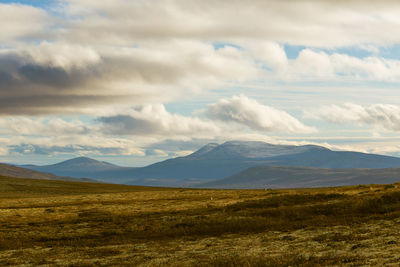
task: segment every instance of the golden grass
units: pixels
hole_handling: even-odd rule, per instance
[[[379,185],[313,189],[281,190],[210,190],[139,187],[130,186],[19,179],[1,177],[0,182],[0,265],[57,266],[260,266],[320,266],[397,265],[400,260],[400,248],[398,239],[400,231],[400,190],[397,185],[383,186]]]

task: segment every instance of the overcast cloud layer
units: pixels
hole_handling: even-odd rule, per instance
[[[400,4],[396,1],[348,1],[318,0],[281,1],[277,0],[255,1],[131,0],[61,0],[39,7],[33,4],[0,3],[0,149],[1,159],[11,161],[28,155],[63,156],[84,155],[141,157],[150,162],[160,158],[187,153],[210,141],[220,142],[232,139],[262,140],[272,142],[318,142],[330,147],[396,154],[400,149],[387,149],[400,139],[396,135],[400,130],[400,122],[398,93],[400,80]],[[167,146],[165,142],[175,142],[183,145]]]

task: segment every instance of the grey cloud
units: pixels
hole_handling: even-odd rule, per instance
[[[0,51],[0,105],[0,114],[34,114],[58,112],[69,112],[74,109],[78,113],[80,108],[85,108],[102,105],[141,104],[144,99],[151,100],[165,100],[174,96],[181,90],[206,86],[214,86],[223,80],[248,77],[256,73],[255,68],[245,59],[216,50],[210,44],[190,43],[188,47],[178,42],[170,45],[175,48],[165,51],[156,51],[160,47],[152,49],[136,48],[105,49],[98,51],[77,45],[71,45],[64,43],[44,43],[36,47]],[[23,109],[15,109],[16,105]],[[44,100],[41,104],[39,99]]]
[[[57,94],[52,95],[39,95],[17,96],[13,96],[9,97],[5,96],[0,98],[0,114],[5,115],[35,115],[52,114],[75,113],[80,113],[79,109],[87,107],[100,107],[105,104],[109,104],[115,102],[125,102],[127,98],[131,98],[133,95],[121,96],[113,96],[79,95]]]
[[[29,57],[19,55],[14,52],[4,52],[0,54],[0,93],[14,88],[15,94],[21,93],[26,94],[24,91],[30,92],[33,94],[36,92],[57,92],[57,90],[64,88],[72,88],[77,85],[84,83],[85,76],[82,72],[82,70],[75,69],[68,71],[60,67],[48,65],[43,65],[37,64]]]
[[[124,82],[131,79],[122,76],[128,76],[127,72],[131,71],[131,75],[135,77],[135,68],[140,80],[146,80],[153,83],[152,77],[148,77],[140,74],[140,66],[128,66],[128,64],[119,64],[118,59],[109,59],[96,65],[85,68],[73,68],[68,70],[61,67],[31,63],[31,59],[22,57],[14,54],[7,54],[5,55],[0,55],[0,113],[7,114],[36,114],[56,112],[63,112],[63,108],[67,110],[74,108],[98,106],[106,103],[108,104],[132,102],[133,99],[142,100],[145,94],[140,95],[134,91],[128,94],[112,87],[112,83],[117,81]]]
[[[61,88],[70,87],[79,84],[79,80],[76,73],[68,74],[64,69],[57,67],[43,66],[37,65],[30,64],[22,66],[18,69],[18,74],[20,74],[25,81],[25,82],[42,85],[50,86],[56,88]]]
[[[158,122],[148,120],[135,118],[131,116],[127,115],[115,115],[117,116],[105,117],[101,117],[97,120],[103,123],[105,133],[109,134],[128,135],[153,134],[162,132],[162,126],[157,123]]]

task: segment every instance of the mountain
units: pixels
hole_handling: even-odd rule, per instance
[[[290,145],[275,145],[262,142],[242,141],[230,141],[222,144],[211,143],[201,148],[188,156],[174,158],[139,168],[123,167],[104,162],[82,157],[47,166],[24,166],[28,168],[51,173],[62,176],[77,177],[86,177],[111,183],[120,183],[136,185],[169,186],[191,186],[213,180],[225,178],[233,175],[251,167],[260,166],[291,166],[325,168],[387,168],[400,167],[400,158],[379,155],[345,151],[332,151],[324,147],[313,145],[294,146]]]
[[[33,169],[34,168],[38,170],[54,170],[59,172],[62,171],[67,171],[65,172],[74,171],[79,172],[84,171],[99,170],[107,170],[119,168],[119,166],[111,164],[112,163],[98,161],[87,157],[78,157],[73,159],[67,160],[56,164],[50,165],[41,166],[31,165],[23,165],[21,166]]]
[[[273,166],[260,166],[258,167],[252,167],[230,177],[223,179],[202,184],[197,187],[210,188],[243,189],[278,188],[299,188],[316,187],[339,186],[365,184],[386,184],[400,182],[400,168],[374,169],[332,169],[301,167]]]
[[[251,141],[230,141],[224,143],[220,145],[213,143],[207,145],[197,151],[189,156],[190,157],[214,159],[264,159],[281,156],[297,154],[309,151],[322,150],[329,150],[323,147],[312,145],[297,146],[289,145],[276,145],[263,142]]]
[[[0,163],[0,176],[6,177],[21,178],[39,179],[50,180],[76,181],[85,182],[94,182],[94,180],[88,179],[80,179],[67,177],[63,177],[57,176],[53,174],[41,172],[36,171],[7,164]]]
[[[130,170],[135,168],[130,168],[122,167],[106,162],[102,161],[98,161],[87,157],[78,157],[58,163],[50,165],[39,166],[35,165],[22,165],[22,167],[38,171],[51,173],[60,176],[65,176],[79,178],[83,178],[83,177],[96,179],[101,178],[112,178],[114,174],[126,169]]]
[[[324,147],[312,145],[297,146],[287,145],[276,145],[260,142],[229,141],[219,145],[213,144],[209,144],[188,156],[171,159],[134,170],[131,174],[134,179],[126,183],[141,185],[148,183],[151,178],[151,185],[161,185],[168,179],[169,183],[174,182],[178,185],[186,186],[200,183],[205,180],[213,180],[228,177],[248,168],[258,166],[291,166],[325,168],[387,168],[400,167],[400,158],[355,152],[341,151],[332,151]]]

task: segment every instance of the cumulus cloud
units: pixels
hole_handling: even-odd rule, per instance
[[[18,4],[0,4],[0,106],[0,135],[6,140],[0,140],[0,154],[29,152],[46,154],[63,153],[98,153],[132,155],[171,155],[175,152],[148,146],[165,138],[191,140],[195,138],[222,140],[227,131],[237,139],[269,139],[263,132],[312,133],[315,129],[304,124],[286,112],[257,102],[244,96],[237,96],[211,104],[204,113],[208,118],[185,116],[168,112],[161,103],[173,103],[177,99],[194,99],[201,92],[210,91],[214,99],[218,99],[219,89],[247,88],[249,82],[269,90],[264,84],[273,84],[279,92],[282,80],[300,88],[297,82],[320,81],[369,81],[400,82],[400,60],[381,58],[379,48],[400,43],[399,11],[400,5],[397,1],[339,1],[327,0],[271,1],[254,0],[250,5],[246,1],[144,0],[133,1],[127,0],[66,0],[57,2],[57,8],[44,9]],[[352,116],[342,115],[330,120],[373,125],[394,131],[400,130],[393,108],[383,107],[362,107],[364,111],[351,107]],[[72,114],[90,114],[92,119],[99,117],[95,122],[39,117],[45,115]],[[371,56],[361,58],[337,52],[335,48],[349,46],[370,51]],[[304,47],[295,58],[285,52],[288,44]],[[16,115],[32,115],[38,118],[14,117]],[[181,150],[192,151],[192,146]]]
[[[254,130],[272,132],[284,132],[307,133],[315,132],[316,131],[313,127],[308,127],[286,112],[269,106],[263,105],[258,102],[243,95],[235,96],[229,99],[222,99],[217,103],[209,105],[205,113],[208,118],[221,121],[228,123],[235,123],[240,125],[244,125]]]
[[[363,58],[359,58],[345,54],[337,53],[329,53],[308,48],[302,49],[295,59],[289,60],[285,57],[284,50],[278,46],[274,46],[277,52],[273,53],[271,48],[271,54],[276,56],[270,58],[266,57],[259,57],[274,71],[276,75],[275,79],[294,82],[303,81],[365,81],[396,82],[400,81],[400,61],[395,59],[387,59],[376,56],[371,56]]]
[[[377,129],[393,131],[400,131],[400,106],[387,104],[375,104],[368,106],[363,106],[351,103],[346,103],[348,104],[326,106],[312,112],[308,112],[307,114],[312,117],[326,120],[331,122],[340,124],[345,123],[355,123],[361,125],[366,125],[375,127]]]
[[[165,136],[186,135],[209,135],[218,134],[220,130],[216,125],[211,122],[204,121],[195,117],[186,117],[181,115],[169,113],[162,104],[157,104],[155,105],[147,105],[132,109],[125,113],[106,117],[101,117],[98,119],[102,124],[102,131],[109,134],[124,135],[161,135]]]

